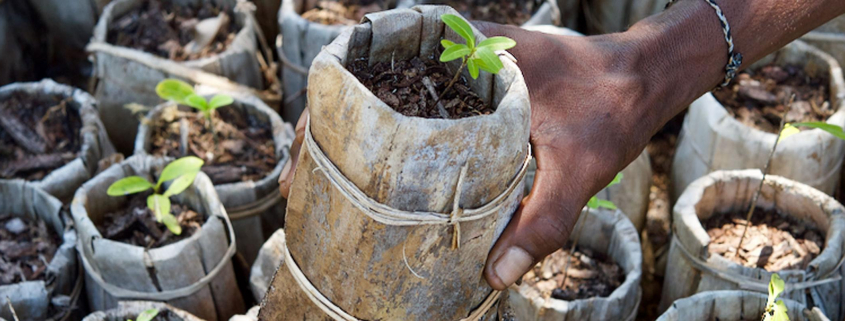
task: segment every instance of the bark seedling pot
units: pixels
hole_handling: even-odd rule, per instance
[[[441,37],[458,42],[463,41],[442,23],[441,14],[458,14],[448,7],[420,6],[409,9],[398,9],[366,15],[363,23],[347,29],[319,54],[312,64],[308,88],[310,123],[296,170],[285,220],[285,263],[277,272],[261,306],[260,318],[279,320],[324,319],[328,315],[317,304],[335,313],[360,319],[457,320],[487,312],[497,296],[480,276],[488,253],[522,198],[522,178],[527,167],[530,112],[527,90],[517,66],[503,58],[504,67],[496,76],[482,71],[478,79],[454,85],[459,89],[443,97],[451,113],[448,120],[404,115],[418,113],[430,117],[439,115],[423,84],[425,78],[442,91],[451,77],[440,63],[432,62],[439,54]],[[365,75],[382,69],[404,80],[390,83],[407,85],[394,97],[391,90],[370,90],[378,80]],[[474,105],[482,102],[483,110],[461,105],[458,94]],[[459,59],[447,64],[449,70],[458,70]],[[474,30],[479,42],[486,38]],[[462,70],[463,79],[471,78]]]
[[[201,321],[203,320],[185,311],[165,303],[150,301],[121,301],[116,308],[104,311],[95,312],[85,317],[82,321],[114,321],[137,320],[138,316],[143,312],[152,309],[158,310],[158,315],[152,320],[171,321]]]
[[[273,276],[284,262],[285,238],[284,229],[279,229],[268,238],[268,240],[263,244],[253,265],[250,272],[250,288],[257,302],[261,302],[271,284]]]
[[[698,321],[721,320],[725,321],[760,320],[767,303],[767,295],[754,292],[734,290],[732,291],[708,291],[675,301],[668,310],[659,317],[656,321]],[[793,300],[783,299],[788,311],[788,315],[791,321],[830,321],[819,309],[808,310],[805,305]]]
[[[114,197],[105,194],[113,182],[128,176],[140,176],[154,183],[168,161],[139,154],[111,167],[84,184],[77,192],[70,209],[79,234],[78,250],[86,271],[86,286],[89,303],[94,310],[103,310],[116,307],[119,300],[151,300],[167,302],[207,320],[224,320],[235,314],[244,312],[244,303],[236,283],[231,261],[235,251],[235,239],[231,224],[209,178],[203,173],[198,174],[190,187],[182,193],[170,197],[173,207],[172,213],[177,217],[182,227],[181,235],[173,235],[163,224],[156,222],[147,206],[145,193]]]

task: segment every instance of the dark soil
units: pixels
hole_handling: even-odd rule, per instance
[[[31,220],[4,213],[0,215],[0,286],[27,281],[40,280],[46,280],[45,270],[52,259],[60,243],[60,237],[41,220]]]
[[[164,224],[156,222],[155,215],[147,206],[146,200],[150,192],[131,195],[125,207],[117,211],[106,214],[103,221],[97,227],[101,234],[108,239],[147,248],[157,248],[183,240],[198,232],[207,218],[203,215],[182,204],[172,203],[171,214],[177,217],[183,232],[178,236],[170,232]]]
[[[163,116],[151,124],[151,155],[164,155],[176,158],[191,155],[204,159],[205,163],[202,169],[211,179],[214,184],[222,184],[246,181],[257,181],[267,176],[277,164],[271,126],[246,114],[239,113],[236,109],[224,107],[216,109],[212,122],[215,128],[213,134],[206,125],[207,121],[201,113],[189,112],[179,112],[180,116],[169,117]],[[182,117],[188,127],[188,145],[183,154],[181,140]]]
[[[346,0],[336,1],[324,0],[317,3],[316,7],[305,12],[301,15],[306,20],[326,25],[356,25],[366,14],[384,10],[388,7],[382,1],[376,0]]]
[[[53,170],[62,166],[76,158],[82,143],[79,133],[82,123],[77,110],[68,104],[72,103],[70,99],[63,99],[57,96],[32,96],[18,91],[4,101],[0,101],[0,178],[4,179],[19,178],[29,180],[40,180]]]
[[[123,47],[127,47],[137,49],[176,61],[192,60],[216,55],[225,51],[232,42],[238,31],[238,27],[235,23],[232,8],[224,7],[217,7],[210,1],[201,1],[198,6],[190,7],[177,6],[166,0],[145,0],[142,5],[115,19],[110,23],[107,38],[108,43]],[[185,48],[194,38],[194,28],[201,20],[217,17],[221,12],[227,16],[228,23],[222,26],[211,43],[197,52],[190,52]]]
[[[442,4],[451,6],[468,20],[477,20],[493,22],[501,24],[520,26],[529,20],[534,13],[542,5],[543,1],[487,0],[438,0],[433,3]]]
[[[804,222],[800,222],[792,218],[772,210],[764,210],[757,208],[752,216],[751,223],[741,249],[737,257],[736,249],[746,224],[745,217],[747,213],[745,211],[713,216],[702,222],[711,240],[708,250],[711,255],[720,255],[743,266],[761,268],[771,272],[795,269],[806,269],[812,259],[819,255],[824,245],[823,233],[819,231],[816,227]]]
[[[523,277],[523,282],[538,289],[543,294],[551,292],[551,297],[556,299],[569,301],[597,297],[607,297],[625,281],[624,271],[607,256],[587,249],[576,249],[575,254],[570,257],[568,248],[572,245],[566,245],[567,250],[561,249],[550,255],[537,265]],[[569,260],[568,275],[565,286],[560,286],[564,278],[564,270],[567,260]]]
[[[414,57],[410,60],[397,61],[393,63],[377,63],[370,67],[367,58],[356,59],[347,67],[351,73],[380,99],[402,115],[427,118],[447,118],[452,119],[491,114],[495,112],[494,108],[488,105],[475,93],[468,86],[467,79],[460,77],[445,95],[443,93],[454,74],[447,66],[431,57],[427,58]],[[429,92],[424,84],[424,79],[430,79],[433,84],[437,95],[443,95],[440,101],[445,110],[448,117],[442,117],[436,106],[437,99]]]
[[[771,133],[776,133],[779,127],[780,121],[792,94],[796,94],[795,100],[785,117],[786,122],[801,122],[824,121],[835,112],[829,97],[829,80],[825,74],[819,77],[809,77],[800,66],[788,65],[782,67],[774,65],[769,65],[754,71],[745,71],[739,74],[727,87],[715,90],[713,93],[717,100],[725,106],[731,115],[744,124]]]

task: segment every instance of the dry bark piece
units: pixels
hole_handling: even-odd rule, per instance
[[[576,248],[574,255],[570,255],[569,249],[572,245],[568,245],[563,248],[549,255],[523,277],[523,281],[532,286],[536,286],[540,292],[550,293],[553,298],[568,301],[598,297],[607,297],[625,281],[625,275],[622,269],[608,257],[585,248]],[[563,284],[563,271],[566,261],[570,261],[565,284]],[[543,288],[542,283],[550,280],[555,282],[550,283],[552,288]]]

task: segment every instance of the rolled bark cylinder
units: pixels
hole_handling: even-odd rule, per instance
[[[701,222],[714,215],[738,211],[742,213],[747,213],[752,198],[762,178],[762,173],[758,170],[717,171],[695,181],[686,189],[673,208],[673,234],[665,277],[665,281],[662,293],[661,310],[665,310],[677,299],[706,291],[739,289],[767,293],[769,281],[772,273],[760,268],[751,268],[742,266],[719,255],[711,255],[708,250],[711,240]],[[774,210],[802,222],[812,223],[824,233],[824,247],[816,258],[811,261],[805,270],[785,270],[776,272],[786,281],[786,289],[780,296],[805,304],[811,301],[834,320],[841,320],[844,299],[839,269],[845,252],[845,208],[829,196],[809,186],[778,176],[767,175],[757,203],[757,209]]]
[[[77,264],[77,258],[75,246],[77,239],[76,231],[72,228],[66,213],[62,212],[62,202],[30,183],[22,180],[0,180],[0,213],[7,214],[31,220],[41,220],[60,237],[60,242],[52,259],[46,267],[44,280],[28,281],[0,286],[0,319],[15,320],[9,308],[9,303],[14,308],[17,318],[21,320],[45,320],[50,317],[60,318],[78,308],[76,304],[82,289],[80,269]],[[51,300],[63,296],[67,297],[71,306],[55,306]],[[49,311],[59,311],[59,315],[49,315]]]
[[[115,153],[104,126],[98,116],[97,103],[92,96],[82,90],[59,84],[49,79],[38,82],[24,83],[17,83],[0,87],[0,101],[7,99],[16,93],[23,93],[35,97],[58,97],[62,99],[69,99],[67,106],[73,111],[77,112],[81,121],[78,140],[82,141],[76,159],[52,171],[40,181],[34,182],[36,186],[63,201],[69,201],[78,187],[93,176],[97,171],[99,161]]]
[[[669,309],[659,317],[656,321],[701,321],[718,320],[725,321],[758,320],[765,311],[767,300],[767,295],[753,292],[733,290],[735,291],[710,291],[697,294],[690,297],[675,301]],[[808,310],[805,305],[794,300],[782,299],[787,307],[787,313],[791,321],[830,321],[823,313],[817,309]]]
[[[168,161],[139,154],[112,166],[84,184],[77,192],[71,206],[71,211],[79,236],[78,250],[86,271],[86,286],[89,305],[95,310],[104,310],[116,307],[119,300],[145,300],[164,301],[208,320],[226,320],[232,315],[244,312],[244,303],[235,279],[231,258],[235,251],[235,240],[231,224],[209,178],[203,173],[199,173],[191,186],[183,192],[170,198],[173,202],[186,205],[207,218],[198,232],[183,240],[157,248],[145,248],[104,238],[95,225],[101,222],[106,214],[127,206],[128,196],[114,197],[106,195],[107,188],[117,180],[134,175],[142,176],[151,181],[154,173],[160,173]]]
[[[291,257],[276,274],[259,313],[262,320],[321,320],[328,317],[307,295],[293,275],[298,269],[312,286],[333,305],[357,319],[378,320],[457,320],[466,317],[493,293],[481,275],[488,252],[508,222],[522,197],[522,181],[528,149],[530,110],[527,90],[518,67],[510,60],[502,59],[504,67],[496,76],[484,72],[469,84],[475,93],[497,108],[493,114],[457,119],[431,119],[404,116],[382,102],[345,69],[353,60],[368,56],[370,64],[432,55],[442,37],[458,42],[459,37],[443,25],[440,14],[458,14],[453,9],[439,6],[418,6],[411,9],[398,9],[367,15],[364,23],[346,30],[318,55],[311,68],[308,91],[312,142],[300,154],[286,214],[286,243]],[[403,210],[404,222],[392,223],[368,208]],[[453,235],[459,229],[459,248],[452,249]],[[461,218],[442,213],[460,213],[454,208],[467,208]],[[456,71],[461,61],[452,61],[449,66]],[[485,210],[471,219],[464,216]],[[428,220],[431,224],[420,225],[419,220]],[[476,29],[478,41],[485,39]]]
[[[114,321],[137,320],[137,316],[144,311],[151,309],[158,309],[160,317],[155,320],[176,321],[201,321],[203,320],[185,311],[164,303],[149,301],[121,301],[116,308],[105,311],[97,311],[85,317],[82,321]]]
[[[155,106],[161,102],[155,91],[156,85],[165,78],[174,77],[197,83],[209,85],[226,90],[256,94],[265,89],[264,78],[258,59],[261,53],[256,33],[258,27],[251,8],[234,0],[215,0],[214,3],[236,9],[232,20],[239,28],[236,37],[223,53],[196,60],[177,62],[135,49],[116,46],[107,42],[108,28],[115,20],[143,4],[144,0],[115,0],[106,6],[94,30],[94,35],[86,50],[93,53],[95,87],[93,91],[100,105],[100,116],[107,125],[107,129],[118,149],[127,154],[131,153],[139,122],[137,118],[125,105],[132,103],[147,106]],[[188,5],[197,1],[179,0],[163,0],[172,2],[177,5]]]
[[[285,236],[283,229],[279,229],[263,244],[251,269],[250,276],[250,288],[257,302],[261,302],[271,284],[275,272],[284,264]]]
[[[672,197],[676,199],[692,181],[713,171],[764,167],[778,135],[746,126],[734,118],[711,93],[707,93],[692,103],[684,120],[672,166]],[[807,184],[831,195],[837,185],[845,156],[845,142],[819,129],[802,131],[779,143],[771,163],[770,174],[781,176]],[[800,41],[795,41],[750,66],[751,70],[772,63],[782,66],[788,64],[803,66],[808,75],[825,74],[830,80],[830,104],[836,112],[827,119],[827,123],[845,127],[845,82],[840,66],[831,56]]]
[[[279,193],[278,178],[284,165],[290,158],[290,147],[295,136],[292,126],[282,121],[278,114],[256,97],[234,93],[228,93],[236,100],[233,104],[221,108],[233,110],[242,115],[244,119],[253,119],[260,123],[268,124],[272,132],[277,163],[273,170],[260,180],[215,185],[214,187],[232,222],[237,240],[238,252],[242,254],[248,264],[252,264],[258,254],[259,249],[270,234],[283,226],[286,203]],[[171,103],[164,103],[154,108],[147,116],[148,121],[140,125],[135,143],[135,155],[151,155],[152,124],[160,121],[164,114],[171,114],[167,110],[177,108]],[[199,90],[203,94],[210,96],[220,92],[215,90]],[[202,159],[205,155],[199,155]]]
[[[525,321],[558,320],[556,321],[573,320],[598,321],[605,320],[633,321],[636,317],[642,295],[640,287],[642,272],[642,256],[638,233],[628,218],[622,212],[600,209],[583,212],[575,226],[583,225],[578,242],[579,247],[586,247],[598,253],[605,254],[621,267],[625,274],[625,281],[607,297],[596,297],[571,301],[567,301],[551,298],[547,299],[538,289],[524,282],[520,285],[513,285],[508,290],[508,307],[513,314],[516,320]]]

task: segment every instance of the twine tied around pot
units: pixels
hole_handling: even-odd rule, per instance
[[[512,193],[520,191],[519,187],[526,173],[532,156],[530,146],[521,167],[506,189],[491,201],[475,209],[464,209],[460,207],[461,190],[468,166],[462,166],[456,189],[451,212],[447,214],[427,211],[403,211],[383,204],[369,197],[345,176],[341,172],[322,151],[312,136],[310,118],[306,124],[304,144],[317,167],[312,171],[321,171],[330,182],[350,203],[372,219],[382,224],[396,226],[441,225],[453,225],[452,248],[458,249],[460,241],[460,223],[482,219],[501,210]],[[345,321],[360,321],[344,311],[319,292],[303,273],[293,258],[285,241],[284,252],[286,266],[299,286],[313,303],[333,319]],[[460,321],[477,321],[497,302],[501,292],[493,290],[477,308],[472,311],[468,317],[460,319]]]

